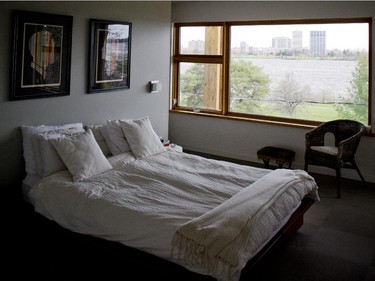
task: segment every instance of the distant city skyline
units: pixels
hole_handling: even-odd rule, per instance
[[[260,26],[246,26],[248,27],[236,26],[232,27],[231,34],[232,38],[231,43],[232,47],[240,46],[239,45],[238,41],[245,41],[249,46],[258,47],[271,47],[273,37],[287,37],[292,38],[293,31],[298,30],[302,31],[302,48],[309,48],[310,31],[326,31],[326,48],[330,50],[337,49],[368,49],[369,35],[368,26],[366,23],[354,24],[350,24],[325,24],[303,25],[282,25],[272,26],[268,25]]]
[[[231,48],[241,47],[241,42],[246,42],[248,46],[260,48],[272,48],[272,39],[278,37],[284,37],[293,38],[293,31],[302,31],[302,47],[308,49],[310,46],[310,31],[326,31],[326,49],[329,50],[338,49],[343,50],[347,49],[356,50],[368,49],[369,43],[369,31],[367,23],[347,23],[345,24],[307,24],[289,25],[233,26],[231,30]],[[193,28],[190,33],[188,29],[186,29],[185,36],[181,37],[183,47],[187,47],[190,40],[204,40],[204,28]]]

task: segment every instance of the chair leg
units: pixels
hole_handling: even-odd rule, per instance
[[[337,198],[341,198],[341,170],[342,169],[338,168],[336,170],[337,187]]]
[[[351,162],[351,163],[354,168],[355,168],[360,177],[362,181],[364,186],[366,186],[366,183],[364,178],[359,169],[359,168],[354,160]]]

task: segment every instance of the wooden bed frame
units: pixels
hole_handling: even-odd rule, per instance
[[[61,255],[60,251],[77,251],[73,255],[86,251],[91,256],[97,255],[97,258],[109,257],[113,260],[118,260],[121,266],[147,273],[147,280],[168,280],[191,281],[202,281],[217,280],[212,277],[198,274],[190,271],[179,265],[139,250],[134,248],[123,245],[116,242],[106,240],[87,235],[79,234],[63,228],[54,222],[37,213],[34,213],[33,206],[28,207],[34,218],[32,227],[40,229],[37,235],[39,240],[38,243],[47,243],[50,249],[52,245],[57,248],[52,251],[57,255]],[[254,280],[257,270],[267,263],[274,253],[292,237],[303,224],[304,214],[315,201],[312,199],[305,197],[299,206],[286,223],[270,241],[250,260],[242,271],[240,281]],[[108,264],[109,268],[113,264]]]
[[[273,252],[278,250],[281,246],[296,234],[299,229],[303,224],[304,220],[304,213],[313,205],[315,201],[313,199],[305,197],[302,201],[300,205],[297,209],[291,216],[287,222],[271,240],[263,247],[261,251],[256,254],[247,264],[245,268],[242,271],[240,281],[251,280],[253,272],[253,271],[257,270],[257,266],[261,263],[266,262]]]

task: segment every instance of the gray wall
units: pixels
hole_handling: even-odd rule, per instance
[[[264,145],[273,145],[293,149],[296,153],[296,160],[292,167],[303,168],[304,143],[304,135],[307,129],[301,128],[296,128],[249,122],[237,121],[219,118],[213,118],[175,113],[170,113],[169,134],[171,140],[182,145],[186,149],[209,153],[257,162],[256,151]],[[271,19],[334,18],[359,17],[375,17],[375,2],[338,2],[334,1],[316,2],[260,2],[254,1],[226,2],[201,2],[172,2],[172,22],[197,21],[197,22],[212,21],[262,20]],[[360,144],[357,155],[357,162],[367,181],[375,182],[375,137],[363,137]],[[354,170],[344,170],[342,175],[349,178],[360,179]],[[320,168],[313,168],[312,171],[330,174],[334,174],[331,170]],[[372,124],[375,124],[375,98],[372,98]],[[375,64],[373,55],[372,70],[373,75],[372,80],[373,89],[375,84]],[[375,28],[373,27],[372,46],[375,46]]]
[[[373,2],[246,2],[173,2],[120,2],[79,2],[74,1],[62,2],[16,2],[0,2],[0,45],[0,187],[17,183],[22,180],[23,172],[22,147],[19,125],[58,124],[69,122],[104,123],[106,119],[125,118],[134,118],[149,115],[153,125],[158,134],[167,137],[189,149],[242,159],[256,161],[256,150],[265,145],[277,145],[294,149],[297,153],[295,167],[303,167],[304,137],[305,129],[270,125],[172,113],[168,113],[169,104],[170,66],[170,21],[206,21],[268,19],[343,17],[371,17],[375,15],[375,6]],[[11,52],[12,46],[11,13],[12,9],[17,9],[69,15],[73,16],[73,37],[70,96],[20,101],[9,101]],[[130,21],[133,25],[131,68],[131,86],[130,90],[87,95],[88,54],[89,42],[89,18]],[[375,181],[375,138],[365,137],[361,142],[358,153],[358,163],[368,181]],[[163,83],[162,92],[150,95],[147,90],[148,81],[158,79]],[[357,178],[356,174],[348,171],[343,176]],[[325,173],[331,171],[319,170]],[[371,115],[375,118],[375,112]]]
[[[84,2],[71,1],[67,2],[0,2],[0,68],[0,187],[20,182],[23,175],[22,143],[19,125],[54,124],[60,124],[68,122],[82,122],[86,124],[103,124],[107,119],[130,118],[136,118],[148,115],[156,132],[161,136],[168,137],[168,123],[170,64],[170,38],[171,4],[167,2]],[[12,42],[11,13],[13,9],[51,13],[73,16],[72,56],[71,73],[71,92],[69,96],[19,101],[9,101]],[[113,92],[108,92],[97,94],[87,94],[88,61],[89,43],[89,18],[128,21],[133,23],[131,58],[131,74],[130,89]],[[160,80],[162,84],[161,92],[154,94],[148,94],[147,85],[150,80]]]

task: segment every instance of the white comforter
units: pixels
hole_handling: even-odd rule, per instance
[[[209,274],[219,279],[224,279],[228,277],[219,272],[210,272],[200,267],[196,268],[186,263],[184,259],[172,255],[172,239],[178,228],[182,225],[205,214],[229,199],[237,193],[271,172],[271,170],[256,168],[222,161],[212,160],[193,155],[171,151],[167,151],[160,154],[145,158],[141,160],[136,160],[128,154],[121,154],[110,159],[113,169],[109,171],[78,183],[72,181],[72,177],[68,171],[59,172],[43,179],[30,190],[28,196],[36,211],[66,228],[79,233],[87,234],[118,242],[176,262],[200,273]],[[299,189],[317,199],[316,185],[311,186],[302,179],[293,185],[294,189]],[[299,204],[300,198],[291,199],[287,196],[282,196],[282,200],[297,202],[295,207]],[[263,237],[250,253],[254,253],[259,246],[270,237]],[[248,260],[252,256],[245,256],[241,258]],[[274,224],[273,229],[279,226]],[[243,268],[240,264],[238,270]]]

